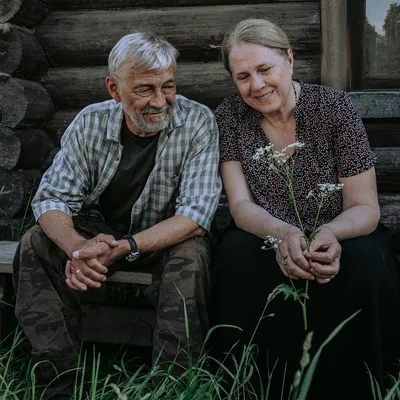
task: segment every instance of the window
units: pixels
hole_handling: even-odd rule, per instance
[[[351,68],[351,80],[350,84],[352,90],[369,89],[400,89],[400,0],[350,0],[349,16],[351,44],[350,50]]]

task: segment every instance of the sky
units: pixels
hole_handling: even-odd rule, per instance
[[[384,20],[390,5],[396,3],[400,4],[400,0],[366,0],[366,12],[368,20],[372,25],[374,25],[377,32],[378,33],[383,35],[384,33],[383,28]]]

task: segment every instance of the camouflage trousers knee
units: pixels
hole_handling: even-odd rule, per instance
[[[205,237],[194,237],[165,250],[163,258],[163,269],[161,279],[159,283],[159,298],[157,310],[157,325],[154,336],[153,353],[153,364],[157,364],[163,369],[167,369],[172,361],[185,369],[200,358],[209,326],[209,311],[210,286],[209,269],[211,262],[211,245],[209,239]],[[175,368],[175,372],[179,373],[181,369]]]
[[[32,360],[35,365],[35,373],[38,384],[44,387],[54,380],[58,374],[63,373],[63,378],[55,380],[44,393],[44,399],[59,393],[70,392],[70,388],[75,378],[81,343],[81,313],[79,293],[68,288],[65,282],[64,270],[68,256],[53,242],[46,235],[39,225],[35,225],[24,235],[19,244],[13,263],[13,278],[16,295],[15,315],[30,343],[32,348]],[[115,231],[98,218],[77,216],[73,218],[75,228],[83,237],[90,238],[102,232],[115,235]],[[70,374],[65,373],[70,370]]]
[[[57,245],[50,240],[37,224],[25,234],[18,247],[13,264],[13,276],[16,295],[16,317],[31,344],[33,362],[39,362],[35,370],[38,382],[45,385],[54,379],[57,373],[76,370],[81,344],[81,313],[79,293],[68,288],[65,282],[64,268],[68,257]],[[156,296],[157,304],[157,326],[154,335],[153,360],[164,366],[170,361],[175,360],[185,367],[189,364],[189,360],[196,361],[200,354],[208,328],[209,270],[211,255],[211,247],[208,239],[196,237],[162,251],[163,269]],[[83,237],[90,238],[100,233],[112,234],[117,238],[123,236],[98,218],[77,216],[73,219],[75,228]],[[75,378],[73,371],[70,375],[66,374],[62,380],[54,382],[46,392],[44,398],[49,397],[56,393],[63,393]]]

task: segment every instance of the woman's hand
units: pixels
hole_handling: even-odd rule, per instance
[[[312,241],[309,247],[309,252],[305,255],[309,260],[311,268],[310,272],[314,274],[318,283],[327,283],[336,276],[340,268],[340,263],[341,247],[333,231],[327,226],[322,226],[317,229],[317,233],[315,237]]]
[[[304,279],[313,280],[315,279],[314,275],[310,272],[311,268],[309,261],[305,256],[305,252],[307,251],[307,246],[302,231],[298,228],[294,226],[286,224],[278,228],[274,236],[281,241],[276,256],[277,261],[284,275],[292,279]]]

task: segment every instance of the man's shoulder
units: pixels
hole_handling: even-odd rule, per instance
[[[197,114],[195,115],[211,118],[215,117],[213,113],[209,107],[203,104],[193,100],[187,98],[181,95],[177,95],[175,101],[175,106],[182,114],[185,120],[189,115]]]
[[[78,113],[75,120],[79,120],[92,117],[110,116],[114,112],[119,109],[119,105],[116,101],[111,99],[112,100],[107,100],[102,102],[94,103],[87,106]]]

